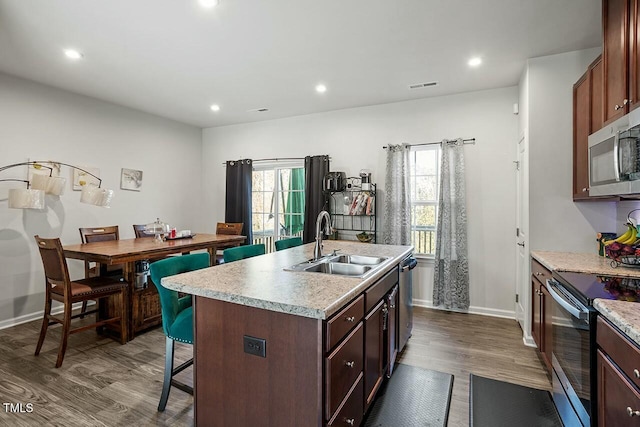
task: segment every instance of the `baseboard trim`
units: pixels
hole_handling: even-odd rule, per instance
[[[441,307],[434,306],[432,300],[428,300],[414,299],[412,303],[416,306],[435,309],[449,311],[472,314],[484,315],[486,316],[503,318],[515,320],[516,316],[515,310],[512,311],[495,309],[486,308],[482,307],[470,306],[468,310],[445,309]]]
[[[534,341],[532,335],[524,334],[523,335],[523,341],[524,345],[530,347],[537,348],[537,346]]]
[[[44,311],[39,311],[24,315],[2,321],[0,321],[0,330],[26,323],[36,320],[42,320]],[[65,308],[61,305],[52,309],[51,313],[56,315],[62,313]],[[73,310],[79,309],[82,307],[82,303],[76,303],[72,305]],[[87,306],[95,305],[95,301],[89,301]]]

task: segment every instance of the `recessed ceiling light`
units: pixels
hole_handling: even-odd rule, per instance
[[[210,109],[215,112],[221,111],[220,110],[220,106],[216,104],[212,104],[214,105],[211,105]]]
[[[319,93],[325,93],[327,91],[327,87],[323,84],[318,84],[317,86],[316,84],[315,90]]]
[[[476,57],[469,59],[468,64],[471,67],[476,67],[482,64],[482,59],[479,57]]]
[[[205,8],[212,8],[218,5],[219,1],[217,0],[199,0],[200,5]]]
[[[72,49],[65,49],[64,52],[65,56],[70,59],[75,60],[77,60],[83,58],[83,54],[80,52],[76,50]]]

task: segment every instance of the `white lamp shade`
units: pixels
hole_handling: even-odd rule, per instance
[[[31,188],[39,190],[44,190],[46,194],[56,195],[60,195],[63,193],[66,179],[61,177],[52,177],[45,175],[37,174],[33,176],[31,184]]]
[[[91,204],[97,206],[105,207],[109,207],[115,191],[101,188],[89,184],[83,186],[80,201],[83,203]]]
[[[45,193],[43,190],[33,189],[10,189],[9,194],[8,207],[16,209],[45,209]]]

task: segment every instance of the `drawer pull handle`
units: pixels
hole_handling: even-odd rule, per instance
[[[636,410],[634,410],[630,407],[627,407],[626,410],[627,410],[627,414],[631,417],[638,416],[640,416],[640,411]]]
[[[544,274],[540,272],[535,272],[535,275],[537,276],[541,276]]]
[[[355,317],[353,316],[348,316],[350,317],[346,317],[345,320],[348,322],[355,322]]]
[[[635,378],[636,378],[640,379],[640,371],[638,369],[634,369],[633,371]]]
[[[355,362],[353,361],[349,361],[345,362],[345,365],[350,368],[353,368],[355,366]]]
[[[355,419],[353,418],[347,418],[349,419],[345,419],[345,423],[351,426],[354,426],[355,424]]]

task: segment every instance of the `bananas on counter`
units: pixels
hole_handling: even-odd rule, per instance
[[[626,232],[614,239],[610,240],[604,240],[603,243],[606,247],[607,246],[613,243],[618,243],[628,245],[633,245],[638,240],[637,235],[638,235],[638,231],[632,223],[628,222],[626,224],[628,228]]]

